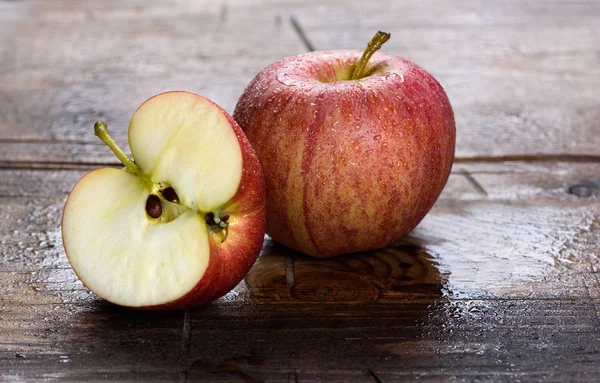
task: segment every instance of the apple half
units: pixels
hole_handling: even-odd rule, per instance
[[[206,98],[187,92],[178,91],[159,94],[143,103],[133,115],[129,128],[129,142],[134,161],[125,155],[108,134],[106,124],[100,121],[95,124],[95,133],[113,150],[126,169],[104,168],[89,172],[75,185],[65,205],[62,221],[62,233],[65,250],[73,269],[85,286],[100,297],[119,305],[143,309],[174,309],[191,307],[214,300],[228,292],[243,279],[260,253],[265,231],[265,194],[263,174],[255,152],[236,122],[221,108]]]

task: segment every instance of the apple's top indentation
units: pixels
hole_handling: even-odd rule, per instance
[[[274,65],[275,79],[280,85],[293,87],[317,89],[335,83],[336,90],[343,92],[355,87],[373,88],[381,85],[382,81],[388,83],[394,76],[398,76],[398,71],[402,72],[409,69],[411,64],[397,57],[378,51],[381,47],[390,37],[389,33],[379,31],[368,44],[367,48],[363,51],[345,50],[347,51],[313,52],[304,54],[282,60]],[[403,82],[404,74],[400,73],[400,83]]]

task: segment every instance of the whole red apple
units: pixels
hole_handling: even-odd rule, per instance
[[[134,113],[129,128],[129,142],[135,163],[120,149],[108,134],[106,124],[100,121],[95,124],[95,134],[109,146],[125,166],[123,170],[105,168],[91,171],[75,185],[65,205],[62,222],[62,232],[65,251],[74,270],[84,284],[97,295],[116,304],[142,309],[170,309],[191,307],[214,300],[231,290],[248,272],[261,250],[265,227],[265,201],[264,178],[256,155],[244,134],[232,118],[216,104],[198,95],[186,92],[167,92],[149,99]]]
[[[267,67],[254,78],[239,100],[233,115],[256,150],[265,174],[267,194],[267,232],[274,240],[317,258],[380,248],[395,242],[413,229],[433,206],[447,181],[454,158],[455,140],[455,123],[451,105],[441,85],[425,70],[400,57],[376,51],[390,35],[379,32],[361,56],[361,51],[347,50],[309,53],[280,60]]]

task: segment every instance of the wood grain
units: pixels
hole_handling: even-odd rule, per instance
[[[0,169],[0,199],[5,206],[0,231],[3,236],[0,276],[0,366],[3,376],[13,379],[77,381],[88,379],[163,381],[341,381],[409,381],[418,376],[426,381],[492,379],[557,380],[589,381],[600,375],[594,367],[579,372],[579,366],[597,364],[600,344],[590,339],[600,326],[598,312],[600,294],[593,254],[597,253],[600,215],[596,196],[581,197],[568,193],[571,183],[595,179],[597,167],[587,164],[513,163],[505,164],[464,164],[451,175],[450,183],[433,210],[408,238],[389,248],[367,254],[358,254],[319,261],[291,251],[267,239],[261,257],[245,280],[231,292],[213,304],[191,311],[188,326],[182,312],[161,314],[136,312],[112,306],[88,293],[68,267],[56,229],[69,186],[85,171]],[[484,196],[472,182],[487,191]]]
[[[600,98],[599,3],[588,0],[479,2],[474,0],[381,2],[333,1],[218,0],[118,1],[0,1],[0,302],[0,381],[295,382],[531,381],[588,382],[600,380],[600,263],[599,259],[600,217]],[[68,265],[59,235],[62,206],[75,181],[92,168],[118,165],[113,155],[91,133],[95,120],[105,119],[119,144],[126,147],[126,126],[135,108],[149,96],[170,89],[187,89],[210,97],[231,112],[244,87],[259,70],[279,58],[314,49],[361,48],[378,28],[393,33],[384,49],[417,62],[441,80],[453,103],[458,127],[457,159],[447,185],[435,208],[410,235],[387,249],[315,261],[266,238],[261,256],[243,282],[215,303],[184,312],[150,313],[122,309],[97,298],[82,285]]]
[[[457,125],[457,157],[462,158],[525,155],[600,155],[600,115],[596,90],[600,84],[600,51],[597,43],[600,32],[597,21],[600,10],[599,3],[586,1],[552,2],[511,0],[486,4],[477,1],[423,2],[353,3],[334,1],[319,9],[317,18],[310,9],[295,9],[295,18],[306,32],[306,36],[317,50],[362,49],[377,29],[391,32],[392,37],[383,49],[418,63],[433,74],[445,88],[454,108]]]
[[[597,15],[600,11],[594,2],[519,2],[515,0],[484,7],[477,1],[460,1],[441,4],[426,2],[377,2],[377,6],[333,1],[324,6],[295,3],[247,2],[175,2],[157,3],[81,1],[76,8],[66,9],[60,1],[3,3],[11,11],[0,14],[4,32],[0,36],[1,56],[0,69],[0,163],[74,162],[83,163],[115,163],[115,159],[93,136],[91,126],[98,118],[107,120],[120,144],[124,146],[128,121],[136,107],[149,97],[164,90],[185,89],[203,94],[232,111],[239,95],[253,76],[276,59],[306,51],[306,39],[314,49],[362,48],[376,29],[386,29],[394,35],[384,49],[415,61],[434,74],[446,89],[456,111],[458,158],[497,158],[521,156],[588,156],[600,161],[600,137],[597,132],[600,121],[596,89],[600,86]]]

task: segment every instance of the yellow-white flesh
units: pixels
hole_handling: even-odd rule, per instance
[[[154,183],[163,182],[173,186],[186,208],[180,209],[176,218],[167,222],[149,217],[144,208],[152,187],[137,176],[123,170],[105,168],[91,172],[81,179],[70,194],[63,216],[63,239],[67,255],[73,268],[84,284],[97,295],[114,303],[134,307],[160,305],[174,301],[192,290],[201,279],[208,265],[210,257],[209,236],[204,214],[228,202],[238,189],[242,171],[242,159],[240,146],[230,123],[216,106],[197,96],[160,94],[146,103],[133,116],[130,131],[130,144],[136,161]],[[167,209],[168,202],[164,201],[163,212]]]
[[[83,178],[72,191],[64,211],[63,230],[65,249],[73,268],[85,285],[97,295],[117,304],[128,306],[141,306],[154,305],[175,300],[193,288],[200,279],[207,266],[209,257],[208,234],[205,222],[200,215],[190,211],[165,224],[157,224],[146,214],[145,205],[149,193],[139,178],[122,170],[106,168],[91,172]]]
[[[196,207],[203,211],[210,211],[229,201],[236,192],[241,179],[242,169],[241,150],[235,133],[223,112],[202,98],[189,93],[179,92],[162,94],[147,101],[136,112],[132,118],[129,129],[129,142],[133,156],[138,166],[156,182],[168,181],[176,191],[183,204]]]

